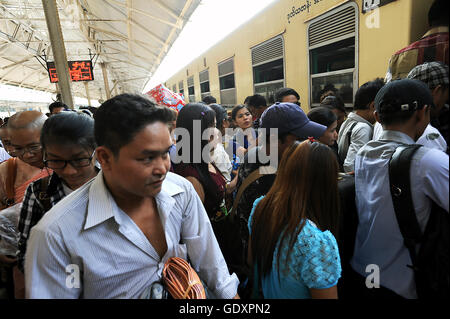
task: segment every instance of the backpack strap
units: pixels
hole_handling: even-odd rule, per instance
[[[340,159],[342,166],[344,162],[348,152],[348,148],[350,147],[351,141],[351,137],[354,127],[359,123],[356,121],[354,121],[351,125],[349,130],[347,131],[346,138],[348,145],[347,152],[344,157],[344,154],[339,154]]]
[[[6,200],[5,202],[7,206],[8,207],[13,205],[15,200],[14,201],[15,191],[15,183],[17,172],[17,158],[13,157],[7,160],[7,174],[5,183],[6,189]]]
[[[254,171],[248,176],[245,179],[241,185],[235,198],[231,212],[231,213],[235,215],[236,213],[237,206],[245,190],[248,186],[259,178],[265,175],[272,174],[276,172],[274,168],[270,166],[262,166]]]
[[[414,269],[417,259],[416,248],[416,244],[420,242],[422,237],[422,233],[418,222],[413,204],[410,183],[410,173],[411,159],[415,153],[422,145],[412,144],[414,145],[403,145],[398,147],[393,154],[389,163],[389,175],[391,195],[398,224],[402,235],[404,239],[404,243],[409,251],[413,266],[407,266]]]
[[[52,207],[50,199],[50,197],[47,192],[48,189],[50,176],[45,176],[47,177],[44,177],[39,180],[40,184],[40,191],[38,197],[39,202],[41,203],[43,207],[45,212],[49,211]]]

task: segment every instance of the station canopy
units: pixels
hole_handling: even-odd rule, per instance
[[[101,64],[105,64],[110,94],[126,92],[131,93],[141,93],[145,85],[160,64],[191,15],[199,4],[201,0],[56,0],[68,61],[92,61],[94,80],[87,83],[90,99],[103,100],[107,98]],[[51,83],[47,69],[47,62],[53,62],[53,54],[41,0],[0,0],[0,83],[54,93],[58,91],[55,83]],[[72,96],[77,97],[87,97],[86,88],[82,81],[72,81]]]

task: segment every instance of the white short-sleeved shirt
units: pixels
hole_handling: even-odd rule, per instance
[[[352,268],[362,276],[367,276],[366,269],[367,265],[377,265],[380,270],[380,284],[385,287],[406,298],[417,298],[413,270],[406,265],[411,265],[411,260],[398,225],[391,196],[389,180],[389,161],[396,148],[402,144],[414,144],[413,139],[405,134],[397,131],[385,130],[378,141],[369,141],[358,153],[355,160],[356,204],[359,220],[356,237],[354,255],[351,261]],[[431,211],[432,200],[448,212],[449,208],[449,158],[447,154],[438,150],[421,147],[415,153],[411,163],[410,176],[413,203],[419,224],[423,232]]]
[[[430,124],[428,124],[424,132],[420,138],[416,142],[416,144],[419,144],[429,148],[437,149],[446,152],[447,150],[447,144],[445,140],[439,130],[434,127]],[[383,128],[381,124],[377,122],[375,123],[374,128],[373,140],[379,140],[383,132]]]

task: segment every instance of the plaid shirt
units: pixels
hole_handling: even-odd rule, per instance
[[[36,225],[46,212],[43,204],[39,201],[39,197],[42,188],[41,183],[42,178],[30,184],[27,189],[23,201],[19,219],[18,230],[20,234],[17,254],[19,269],[23,270],[27,241],[29,237],[31,228]],[[48,179],[48,185],[46,193],[50,198],[50,202],[52,207],[66,196],[63,189],[62,181],[56,173],[53,173]]]
[[[449,63],[449,31],[448,27],[437,27],[428,31],[421,39],[398,51],[392,56],[389,62],[389,68],[385,78],[387,82],[393,80],[406,78],[407,74],[417,65],[423,64],[425,62],[440,61],[448,65]]]

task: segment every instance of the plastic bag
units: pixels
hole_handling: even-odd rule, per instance
[[[146,93],[155,103],[169,107],[174,109],[178,112],[186,104],[182,95],[179,94],[172,91],[163,85],[161,84]]]
[[[19,232],[18,231],[18,223],[20,215],[21,203],[20,203],[0,211],[0,255],[6,255],[15,256],[18,249]]]

